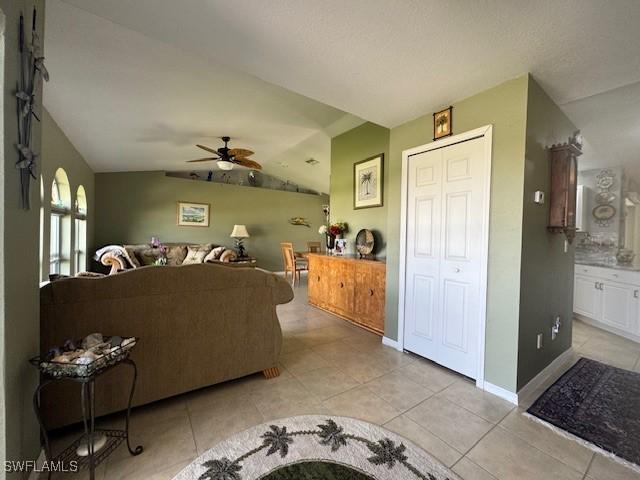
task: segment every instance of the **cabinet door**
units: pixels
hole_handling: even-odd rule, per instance
[[[634,295],[637,287],[630,285],[608,281],[603,282],[602,293],[602,312],[600,320],[606,324],[626,332],[633,333],[636,331],[637,313],[638,302]]]
[[[359,264],[356,266],[355,289],[355,311],[356,319],[361,323],[379,332],[384,332],[385,300],[385,269],[383,265],[367,264]]]
[[[354,303],[355,271],[354,262],[337,259],[333,259],[330,266],[331,272],[331,283],[328,285],[330,306],[335,309],[341,314],[349,317],[353,317]]]
[[[601,291],[597,288],[599,284],[599,280],[593,277],[585,276],[576,274],[574,278],[574,312],[596,320],[600,320],[601,304]]]
[[[308,298],[310,303],[320,306],[326,303],[329,280],[327,277],[326,259],[315,256],[309,256],[308,289]]]

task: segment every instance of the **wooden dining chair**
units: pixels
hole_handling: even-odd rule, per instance
[[[286,280],[290,271],[292,278],[292,285],[295,286],[296,280],[300,283],[301,271],[308,271],[308,263],[306,259],[296,258],[292,242],[280,242],[283,259],[285,278]]]
[[[318,241],[310,241],[308,242],[307,243],[307,249],[308,253],[321,253],[321,243]]]

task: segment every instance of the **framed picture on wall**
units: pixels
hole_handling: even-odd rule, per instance
[[[441,111],[437,112],[433,114],[434,120],[434,134],[433,141],[453,134],[452,125],[452,111],[453,107],[451,106]]]
[[[178,202],[177,207],[177,225],[182,226],[208,227],[210,220],[210,205],[205,203]]]
[[[383,174],[384,154],[382,153],[361,161],[354,164],[354,209],[358,209],[375,207],[379,207],[383,205]]]

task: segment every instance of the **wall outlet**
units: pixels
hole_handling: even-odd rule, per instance
[[[542,349],[543,345],[543,333],[539,333],[537,336],[537,350]]]
[[[561,315],[560,317],[559,315],[555,317],[554,322],[551,329],[551,339],[554,341],[560,330],[561,324]]]

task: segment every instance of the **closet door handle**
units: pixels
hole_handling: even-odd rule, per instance
[[[340,282],[340,288],[344,288],[344,283],[342,282]]]
[[[599,289],[599,282],[595,282],[594,287],[595,289]]]
[[[318,274],[317,276],[317,280],[319,283],[320,279],[320,277]]]
[[[635,291],[634,289],[634,295],[633,293],[634,298],[638,299],[639,297],[640,299],[640,290],[636,289]]]
[[[373,296],[374,294],[374,290],[372,289],[370,289],[370,296]],[[636,292],[637,294],[637,291]]]

